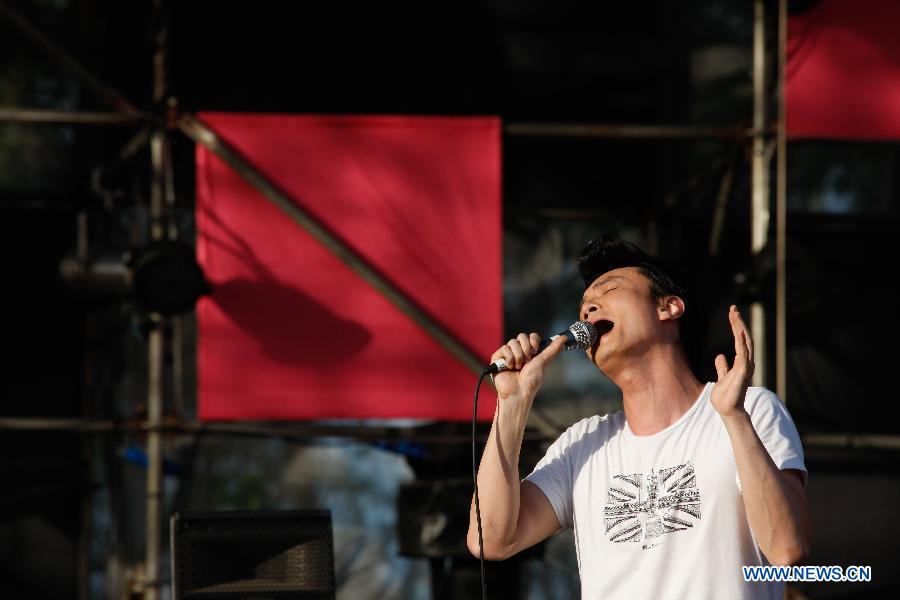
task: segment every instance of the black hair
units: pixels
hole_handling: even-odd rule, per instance
[[[634,244],[609,236],[602,236],[591,241],[585,246],[577,260],[577,265],[584,282],[585,289],[600,276],[609,271],[625,267],[636,267],[650,282],[652,299],[656,300],[662,297],[672,295],[678,296],[687,303],[687,291],[680,273],[676,266],[647,253]]]

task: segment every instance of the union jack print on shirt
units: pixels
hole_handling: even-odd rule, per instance
[[[695,520],[701,518],[700,495],[692,462],[688,461],[677,466],[658,470],[652,469],[649,474],[640,473],[614,476],[609,486],[607,503],[605,507],[605,531],[611,542],[644,542],[644,550],[657,545],[663,535],[692,528]]]

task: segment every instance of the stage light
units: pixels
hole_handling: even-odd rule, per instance
[[[166,315],[178,314],[192,310],[198,298],[211,291],[195,258],[193,249],[183,242],[166,241],[152,243],[137,252],[131,262],[133,295],[140,304],[149,310]]]
[[[139,249],[119,255],[108,255],[91,258],[67,257],[60,263],[60,275],[74,293],[89,301],[99,302],[132,299],[146,310],[168,316],[190,311],[201,296],[210,292],[210,288],[195,258],[193,248],[184,242],[174,241],[162,241],[149,244]]]

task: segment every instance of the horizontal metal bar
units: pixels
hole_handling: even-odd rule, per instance
[[[525,123],[507,123],[504,127],[504,133],[510,136],[539,137],[580,138],[656,139],[733,139],[752,138],[756,133],[754,129],[737,127],[705,127],[691,126],[603,124]]]
[[[56,431],[82,433],[103,432],[128,429],[125,424],[106,420],[94,420],[74,418],[42,418],[20,417],[2,417],[0,421],[0,431]]]
[[[168,421],[155,428],[145,421],[121,421],[86,419],[6,417],[0,419],[0,431],[51,432],[86,434],[139,432],[155,430],[173,434],[214,434],[277,438],[300,441],[316,438],[334,437],[367,441],[412,442],[443,444],[454,444],[467,443],[472,439],[469,433],[425,433],[415,426],[406,427],[381,425],[348,425],[301,422],[281,424],[245,422],[192,422]],[[552,439],[537,431],[528,430],[524,438],[530,440],[548,440]],[[486,432],[478,438],[484,440],[487,436]]]
[[[69,124],[76,125],[129,125],[153,120],[158,118],[148,113],[134,112],[124,113],[97,112],[12,108],[0,108],[0,122],[17,123]]]
[[[840,433],[815,433],[802,436],[802,441],[805,446],[857,449],[877,449],[900,450],[900,435]]]
[[[504,126],[504,134],[511,136],[537,137],[592,138],[641,139],[722,139],[753,138],[754,129],[739,128],[679,126],[657,125],[652,126],[603,124],[509,123]],[[120,125],[159,119],[155,115],[140,112],[126,113],[116,113],[18,108],[0,108],[0,122],[79,124]]]
[[[168,421],[157,428],[161,431],[176,434],[218,434],[281,438],[295,440],[329,437],[356,439],[367,441],[409,441],[427,443],[447,444],[466,443],[471,439],[469,434],[441,433],[426,433],[416,426],[318,424],[313,422],[270,423],[266,422],[194,422]],[[53,418],[5,417],[0,419],[0,431],[23,431],[64,432],[82,434],[138,432],[153,429],[148,423],[143,421],[120,421],[70,418]],[[900,449],[900,435],[841,433],[812,433],[801,436],[804,446],[861,449]],[[551,439],[539,431],[526,431],[526,440],[547,440]]]

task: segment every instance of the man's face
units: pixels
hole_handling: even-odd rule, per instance
[[[635,267],[625,267],[609,271],[594,280],[584,293],[580,308],[580,319],[591,322],[598,329],[598,340],[587,352],[588,357],[603,371],[609,373],[621,359],[640,356],[643,350],[662,338],[663,329],[659,314],[660,303],[653,299],[649,280]]]

